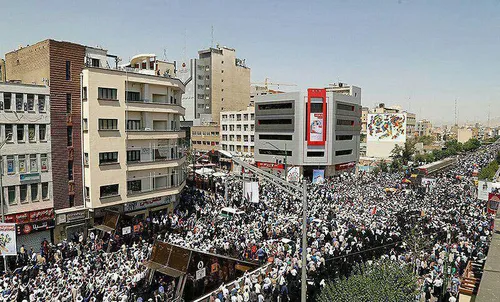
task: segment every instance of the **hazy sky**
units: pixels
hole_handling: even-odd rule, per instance
[[[71,41],[92,46],[99,45],[126,59],[137,53],[152,52],[163,58],[163,49],[167,49],[167,59],[180,61],[187,57],[197,57],[197,50],[209,47],[211,43],[211,26],[213,26],[215,43],[235,48],[238,56],[245,59],[252,72],[252,82],[263,82],[267,76],[272,82],[297,84],[296,89],[324,86],[329,83],[340,81],[362,87],[362,104],[371,107],[377,103],[398,104],[416,113],[418,118],[428,118],[438,123],[454,121],[454,99],[458,99],[459,121],[487,121],[488,108],[491,108],[491,118],[500,124],[500,0],[365,0],[321,1],[269,0],[233,1],[187,0],[99,0],[72,1],[62,0],[38,1],[24,0],[20,1],[0,0],[0,29],[0,51],[1,55],[22,45],[31,44],[46,38]]]

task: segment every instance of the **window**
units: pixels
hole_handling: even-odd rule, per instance
[[[73,161],[68,161],[68,180],[73,180]]]
[[[69,195],[68,197],[69,207],[74,207],[74,195]]]
[[[117,100],[117,89],[109,88],[103,88],[99,87],[98,90],[98,99],[107,100]]]
[[[349,105],[345,104],[337,103],[337,109],[340,110],[350,111],[354,111],[354,107],[355,108],[353,105]]]
[[[237,131],[241,131],[242,128],[241,125],[237,125],[236,127]]]
[[[351,140],[353,139],[353,135],[336,135],[336,140],[340,141],[343,140]]]
[[[323,104],[322,102],[320,103],[311,103],[310,108],[310,112],[313,113],[322,113],[323,111]]]
[[[91,58],[91,66],[94,67],[100,67],[100,61],[99,59]]]
[[[48,182],[44,182],[46,183],[42,183],[42,199],[44,199],[45,200],[49,198],[49,189]]]
[[[119,185],[117,184],[112,184],[114,185],[109,185],[101,186],[100,189],[100,196],[101,198],[117,196],[119,195],[118,191],[119,189]]]
[[[17,127],[17,141],[20,142],[24,142],[25,138],[24,131],[24,124],[18,124]]]
[[[30,172],[38,172],[38,167],[37,156],[36,154],[32,154],[29,156],[30,160]]]
[[[19,173],[25,173],[27,172],[26,167],[26,155],[18,155],[18,169]]]
[[[71,63],[70,61],[66,61],[66,80],[71,80]]]
[[[352,149],[350,150],[340,150],[335,152],[335,156],[349,155],[352,154]]]
[[[102,152],[104,153],[99,153],[99,165],[111,164],[118,163],[118,152]]]
[[[118,120],[116,119],[99,119],[99,130],[118,130],[117,127]]]
[[[29,141],[31,142],[35,142],[36,140],[36,129],[34,124],[29,124],[28,127],[28,131]]]
[[[126,92],[127,96],[127,101],[140,101],[140,92],[136,92],[128,91]]]
[[[32,184],[30,185],[31,201],[35,202],[38,201],[39,197],[38,196],[38,184]]]
[[[88,131],[88,120],[87,118],[83,118],[82,121],[82,125],[83,131]]]
[[[337,125],[343,125],[350,126],[354,125],[354,121],[353,120],[349,120],[337,119]]]
[[[292,135],[284,135],[264,134],[260,134],[259,137],[259,139],[264,140],[292,140]]]
[[[17,93],[16,94],[16,111],[22,111],[20,112],[24,111],[23,104],[23,94]]]
[[[141,121],[139,120],[128,120],[127,123],[127,130],[140,130],[141,128]]]
[[[84,154],[84,165],[87,166],[89,165],[89,155],[86,151]]]
[[[34,95],[32,94],[28,94],[27,97],[27,110],[31,112],[35,111],[34,110]]]
[[[45,112],[46,108],[45,103],[45,95],[38,95],[38,106],[39,112]]]
[[[250,141],[253,142],[254,142],[254,135],[251,135],[250,137]]]
[[[16,191],[15,186],[9,186],[8,189],[8,197],[9,205],[12,205],[17,203],[16,200]]]
[[[83,87],[82,90],[82,99],[85,100],[87,99],[87,87]]]
[[[14,174],[15,172],[15,164],[14,156],[12,155],[8,155],[7,158],[7,173],[10,174]]]
[[[87,200],[90,196],[90,188],[89,187],[85,187],[85,197]]]
[[[254,120],[255,118],[255,116],[252,112],[250,115],[250,120]]]
[[[127,182],[127,189],[128,193],[139,192],[141,191],[141,180],[132,180]]]
[[[227,125],[222,125],[222,131],[227,131]]]
[[[27,202],[27,185],[20,185],[20,199],[21,203],[23,203]]]
[[[43,172],[48,171],[48,155],[46,154],[40,154],[41,170]]]
[[[267,110],[286,109],[292,109],[293,104],[291,102],[289,103],[284,103],[268,104],[258,105],[258,109],[261,110]]]
[[[73,140],[72,135],[72,127],[70,126],[68,127],[67,128],[67,146],[72,146],[73,144],[72,145]]]
[[[284,124],[292,124],[292,119],[269,119],[267,120],[259,120],[259,125],[267,125]]]
[[[259,154],[268,155],[269,155],[292,156],[292,151],[276,150],[263,149],[259,149]]]
[[[322,157],[324,156],[324,152],[320,151],[308,151],[307,153],[307,157]]]
[[[69,93],[67,93],[66,96],[66,113],[71,113],[72,111],[72,95]]]
[[[46,139],[46,125],[39,125],[39,137],[40,141],[45,141]]]
[[[12,94],[10,93],[4,93],[4,110],[8,111],[11,110],[11,106]]]
[[[12,142],[13,138],[13,125],[11,124],[5,124],[5,133],[6,139],[8,142]]]

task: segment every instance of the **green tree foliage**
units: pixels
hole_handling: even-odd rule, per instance
[[[413,140],[407,140],[403,146],[399,145],[396,145],[391,152],[391,153],[390,157],[395,161],[399,161],[403,165],[407,165],[408,163],[412,158],[415,152],[415,143],[417,143]]]
[[[500,153],[498,154],[497,155],[497,159],[493,161],[487,166],[480,170],[478,177],[480,180],[484,180],[487,179],[492,180],[496,173],[496,172],[499,168],[499,163],[498,158],[500,157]]]
[[[472,151],[477,149],[481,146],[481,142],[477,139],[476,138],[472,138],[467,141],[467,142],[463,144],[463,150],[466,151]]]
[[[434,138],[431,136],[422,136],[418,138],[418,142],[424,143],[422,144],[424,145],[430,145],[434,142]]]
[[[388,166],[386,162],[382,160],[378,163],[378,168],[379,168],[381,172],[388,172]]]
[[[339,301],[374,302],[413,302],[418,292],[418,288],[417,277],[413,274],[410,266],[401,267],[397,262],[393,262],[389,260],[381,260],[375,262],[371,265],[367,264],[361,264],[355,267],[351,276],[347,279],[340,279],[326,285],[317,300],[321,302]]]
[[[475,138],[471,138],[464,144],[460,143],[456,140],[452,140],[445,142],[445,150],[433,150],[432,153],[435,160],[440,160],[452,156],[456,155],[464,151],[473,151],[477,149],[481,146],[481,142]]]

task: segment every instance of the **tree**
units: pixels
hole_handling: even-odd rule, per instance
[[[418,293],[418,284],[417,276],[414,275],[410,266],[401,266],[396,262],[388,260],[373,261],[373,264],[360,264],[354,267],[352,275],[347,279],[343,278],[327,284],[318,297],[318,301],[322,302],[333,301],[388,302],[413,302]]]
[[[430,145],[434,142],[434,138],[432,136],[426,135],[428,136],[422,136],[418,138],[418,142],[422,142],[424,146],[425,145]]]
[[[481,142],[477,139],[476,138],[472,138],[463,144],[463,150],[466,151],[472,151],[477,149],[481,146]]]
[[[386,162],[382,160],[378,163],[378,166],[381,172],[388,172],[388,166]]]
[[[403,165],[407,165],[408,163],[412,158],[415,152],[415,141],[413,140],[407,140],[403,146],[399,145],[395,145],[395,146],[391,152],[391,153],[390,157],[394,160],[399,160]]]

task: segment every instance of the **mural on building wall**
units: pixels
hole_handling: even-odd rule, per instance
[[[406,141],[406,114],[393,114],[369,114],[367,121],[367,141],[381,141],[402,142]]]

